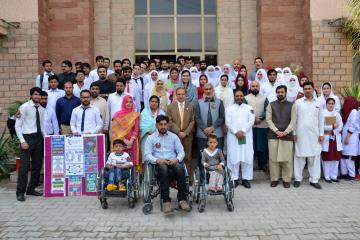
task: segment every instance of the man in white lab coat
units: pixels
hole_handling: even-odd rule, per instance
[[[225,122],[228,129],[227,138],[227,162],[228,166],[231,171],[232,178],[235,182],[235,185],[238,185],[239,173],[239,168],[241,164],[242,185],[247,188],[251,188],[250,181],[253,177],[253,138],[252,127],[255,121],[255,113],[252,107],[244,103],[244,93],[240,90],[236,90],[234,94],[235,96],[235,103],[227,108],[225,111]]]
[[[294,187],[299,187],[303,177],[303,170],[307,159],[307,164],[310,176],[309,180],[311,185],[317,189],[321,189],[321,185],[318,183],[321,171],[321,165],[320,156],[322,149],[321,143],[323,142],[324,138],[323,108],[313,96],[314,86],[312,82],[306,82],[303,87],[304,91],[304,97],[297,100],[294,105],[297,119],[296,126],[296,130],[294,131],[295,139],[294,174],[295,178]]]

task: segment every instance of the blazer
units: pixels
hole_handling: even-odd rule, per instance
[[[183,121],[183,129],[181,129],[181,121],[178,104],[177,102],[170,104],[167,109],[167,115],[169,118],[169,130],[174,133],[177,134],[182,131],[183,132],[188,136],[192,136],[194,130],[195,124],[195,112],[193,104],[189,103],[190,102],[185,101]]]

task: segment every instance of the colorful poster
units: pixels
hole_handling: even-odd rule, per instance
[[[69,136],[60,135],[54,136],[46,136],[44,139],[45,150],[44,163],[44,193],[45,197],[60,196],[71,196],[92,195],[96,195],[96,187],[98,174],[104,166],[105,158],[105,139],[103,134],[99,134],[95,135]]]

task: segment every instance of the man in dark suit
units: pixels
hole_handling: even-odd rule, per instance
[[[185,154],[185,162],[190,178],[191,178],[193,172],[192,165],[192,148],[193,134],[195,122],[195,113],[194,106],[189,102],[185,101],[186,94],[186,90],[182,87],[178,87],[176,90],[176,97],[177,101],[168,106],[167,110],[167,114],[169,118],[169,130],[174,133],[179,137],[184,148]]]

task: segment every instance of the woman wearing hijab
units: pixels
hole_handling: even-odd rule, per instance
[[[134,166],[139,165],[139,143],[138,139],[139,125],[139,119],[140,113],[136,112],[135,104],[131,95],[126,95],[123,100],[121,110],[116,112],[112,120],[112,126],[111,149],[113,144],[112,143],[115,139],[119,139],[123,140],[126,145],[124,150],[129,154],[132,160]]]
[[[157,96],[153,95],[154,96],[151,96],[148,102],[148,107],[145,107],[143,111],[141,112],[140,121],[140,131],[141,147],[143,155],[143,160],[144,158],[144,150],[147,137],[156,131],[156,117],[160,115],[166,115],[166,113],[159,107],[160,105],[160,100]]]
[[[246,96],[248,92],[248,88],[247,83],[245,80],[245,78],[240,72],[235,81],[235,85],[232,87],[234,94],[237,90],[241,90],[243,92],[244,96]]]
[[[228,82],[229,80],[228,75],[224,74],[220,76],[220,84],[219,86],[215,88],[215,96],[222,101],[225,109],[230,106],[234,103],[234,97],[233,90],[229,87],[228,86]]]
[[[342,133],[342,140],[343,148],[341,162],[341,177],[351,181],[355,178],[356,174],[355,166],[355,162],[359,153],[359,144],[360,118],[360,114],[358,110],[359,104],[357,100],[353,97],[346,97],[344,101],[343,117],[343,121],[344,125]]]
[[[299,93],[301,92],[301,88],[299,84],[297,76],[293,75],[291,76],[290,76],[289,80],[286,84],[287,88],[287,100],[291,102],[295,102]]]
[[[236,76],[234,73],[234,71],[231,65],[229,64],[224,64],[223,69],[223,74],[224,74],[228,76],[228,85],[229,87],[231,83],[235,80]]]
[[[222,70],[220,66],[215,66],[214,69],[216,75],[215,76],[218,80],[219,78],[222,74]]]
[[[206,83],[208,83],[208,79],[206,75],[205,74],[201,74],[203,75],[200,75],[199,80],[199,87],[197,88],[198,92],[198,98],[199,100],[203,98],[204,90],[203,88]]]
[[[255,81],[256,80],[260,83],[260,87],[261,89],[261,85],[262,85],[267,82],[268,82],[268,80],[267,73],[265,69],[259,69],[256,73]]]
[[[278,84],[279,85],[285,85],[283,79],[283,72],[282,68],[278,67],[276,68],[275,69],[276,73],[277,71],[277,77],[276,81]]]
[[[152,89],[151,93],[151,97],[153,95],[157,96],[160,100],[160,108],[164,111],[166,112],[167,108],[167,106],[171,103],[170,100],[170,96],[168,92],[166,90],[164,81],[160,79],[159,79],[155,82],[155,86]]]
[[[201,75],[197,67],[191,67],[190,69],[191,77],[191,81],[194,86],[195,84],[195,87],[199,87],[199,76]]]
[[[219,84],[219,80],[217,72],[215,72],[215,67],[213,65],[209,65],[207,68],[206,73],[208,80],[208,82],[212,84],[214,88],[218,86]]]
[[[286,84],[289,80],[292,75],[293,75],[291,69],[289,67],[285,67],[284,69],[283,67],[283,83]]]
[[[192,83],[190,71],[186,70],[184,70],[183,72],[182,70],[180,82],[178,86],[184,87],[186,91],[186,101],[190,102],[195,106],[198,100],[197,89],[198,88],[194,85]]]
[[[333,93],[333,91],[332,86],[330,82],[326,82],[322,84],[321,93],[320,98],[319,96],[318,100],[323,108],[324,109],[326,109],[326,100],[329,98],[333,98],[335,101],[335,106],[334,111],[339,112],[340,114],[341,106],[339,98]]]
[[[174,93],[176,89],[176,87],[179,83],[179,70],[176,68],[171,68],[169,76],[169,79],[166,81],[165,86],[170,96],[171,103],[173,101],[175,96]]]
[[[144,103],[145,107],[148,107],[149,101],[148,101],[151,94],[152,90],[155,85],[155,83],[158,79],[158,72],[156,70],[152,70],[150,73],[151,80],[145,85],[144,90]]]

